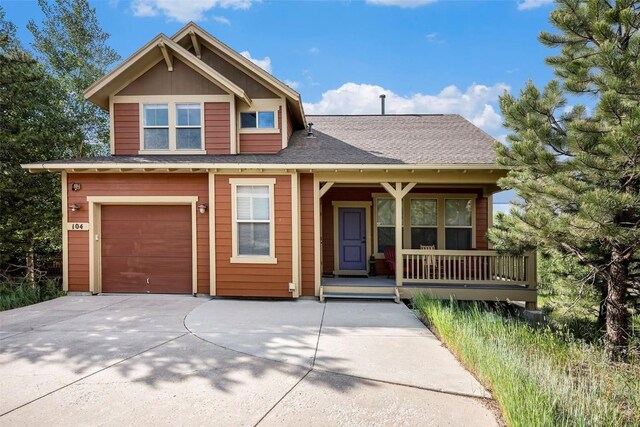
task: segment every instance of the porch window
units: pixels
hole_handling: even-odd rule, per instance
[[[165,150],[169,149],[169,123],[168,104],[145,104],[143,107],[144,117],[143,121],[144,149],[153,150]]]
[[[233,214],[232,229],[232,255],[231,262],[242,263],[276,263],[275,253],[274,204],[274,194],[273,187],[276,179],[266,178],[261,179],[239,178],[233,178],[229,180],[232,187],[232,210]]]
[[[201,125],[201,108],[200,104],[176,104],[176,148],[179,150],[187,149],[188,150],[199,150],[202,148]]]
[[[377,246],[376,251],[379,253],[383,253],[386,247],[395,245],[395,200],[390,198],[376,198],[376,226]]]
[[[472,210],[473,204],[471,199],[445,199],[445,248],[448,250],[468,250],[472,248]]]
[[[438,225],[437,216],[437,200],[433,199],[410,199],[410,206],[411,249],[420,249],[421,245],[437,246]]]

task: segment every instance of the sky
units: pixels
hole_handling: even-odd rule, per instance
[[[500,1],[462,0],[258,1],[250,0],[90,0],[104,31],[111,35],[108,42],[124,59],[161,32],[170,37],[191,20],[301,93],[306,114],[374,114],[380,111],[379,95],[385,93],[387,113],[459,113],[497,139],[504,141],[508,131],[503,127],[497,98],[506,91],[516,94],[529,79],[541,87],[553,78],[552,70],[545,64],[545,58],[555,53],[538,42],[539,31],[554,31],[547,20],[553,6],[551,0],[506,0]],[[25,0],[0,0],[7,19],[16,25],[19,37],[25,47],[30,48],[32,37],[26,26],[30,19],[39,23],[43,16],[36,2]],[[496,203],[509,201],[511,193],[496,196]]]

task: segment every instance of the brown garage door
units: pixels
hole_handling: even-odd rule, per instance
[[[101,210],[102,224],[101,250],[102,260],[102,292],[182,293],[192,293],[192,247],[191,206],[103,206]]]

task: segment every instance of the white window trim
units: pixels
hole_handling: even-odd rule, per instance
[[[263,109],[258,109],[246,111],[242,111],[238,113],[238,121],[239,125],[240,133],[248,134],[253,133],[263,134],[268,133],[279,133],[280,131],[278,124],[278,109],[274,110],[270,108]],[[261,128],[257,127],[258,121],[258,113],[271,112],[274,114],[274,128]],[[256,128],[243,128],[242,126],[241,113],[256,113]]]
[[[412,234],[411,232],[413,228],[427,228],[436,230],[436,239],[439,244],[439,228],[440,222],[439,207],[441,202],[438,197],[421,197],[409,196],[405,202],[405,210],[406,214],[405,223],[408,224],[408,230],[405,235],[405,243],[408,247],[412,247]],[[436,225],[413,225],[411,219],[411,200],[432,200],[436,202]],[[437,248],[440,245],[436,245]]]
[[[166,99],[159,98],[152,100],[144,100],[139,103],[140,125],[140,145],[139,154],[205,154],[205,140],[204,105],[204,101],[183,99],[178,100],[165,98]],[[169,148],[159,150],[149,149],[145,149],[144,144],[144,130],[146,126],[144,124],[144,105],[148,104],[166,104],[168,108]],[[201,149],[177,149],[177,134],[176,109],[179,104],[200,104]]]
[[[442,249],[446,249],[446,228],[471,229],[471,249],[476,249],[476,237],[475,239],[476,231],[476,218],[476,197],[464,197],[456,195],[442,197],[442,208],[443,236],[443,242]],[[445,221],[446,209],[446,200],[471,200],[471,226],[447,226]]]
[[[275,210],[274,187],[276,182],[276,178],[230,178],[229,183],[231,186],[231,202],[232,210],[231,214],[232,232],[232,255],[230,259],[230,263],[265,264],[277,264],[277,259],[275,255]],[[237,186],[268,186],[269,190],[269,205],[270,215],[269,226],[270,240],[270,253],[268,256],[260,255],[238,255],[238,240],[237,233],[238,229],[237,212]]]
[[[281,98],[261,98],[259,99],[253,99],[251,106],[240,105],[236,114],[236,120],[238,132],[241,134],[277,134],[281,132],[278,116],[283,104]],[[274,113],[274,128],[242,128],[241,123],[241,113],[260,112],[264,112],[266,111]],[[282,112],[282,123],[284,123],[284,112]]]

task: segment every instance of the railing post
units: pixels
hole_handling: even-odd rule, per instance
[[[527,259],[527,276],[526,280],[527,284],[527,288],[537,288],[537,251],[533,250],[533,251],[529,252]]]

